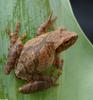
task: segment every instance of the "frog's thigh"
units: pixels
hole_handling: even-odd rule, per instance
[[[19,88],[19,91],[23,93],[31,93],[35,92],[46,89],[52,86],[53,84],[54,83],[50,80],[40,80],[38,81],[30,82],[26,84]]]
[[[7,62],[4,68],[5,74],[9,74],[15,67],[15,63],[17,63],[17,60],[23,48],[23,43],[22,45],[21,40],[18,40],[14,46],[14,48],[13,46],[11,51],[9,51],[9,55],[7,59]]]

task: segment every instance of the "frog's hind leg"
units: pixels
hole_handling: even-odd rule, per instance
[[[41,35],[45,33],[46,33],[49,27],[51,27],[54,22],[57,18],[56,16],[54,17],[52,17],[52,13],[54,12],[51,12],[50,16],[48,18],[45,22],[41,24],[37,31],[36,37],[37,36]]]
[[[23,93],[31,93],[36,92],[42,90],[44,90],[51,87],[52,85],[53,87],[53,80],[52,82],[51,78],[47,78],[49,79],[39,80],[32,82],[30,82],[26,84],[19,88],[19,91]]]
[[[5,75],[6,73],[8,75],[15,67],[19,58],[21,52],[23,48],[23,45],[20,39],[20,37],[16,42],[13,47],[10,48],[8,55],[6,64],[4,68]]]
[[[17,23],[16,25],[15,32],[13,33],[9,30],[7,30],[8,36],[9,34],[10,42],[9,52],[8,55],[7,62],[4,69],[5,74],[9,74],[15,67],[17,63],[17,61],[19,58],[21,52],[23,48],[23,46],[22,39],[23,41],[26,37],[26,33],[22,34],[22,36],[20,36],[18,35],[20,27],[20,23]]]

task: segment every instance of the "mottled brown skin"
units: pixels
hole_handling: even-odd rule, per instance
[[[47,32],[48,28],[52,25],[56,18],[57,17],[52,18],[52,14],[51,14],[46,22],[45,22],[38,28],[37,32],[36,37],[28,41],[27,41],[23,46],[22,41],[26,36],[26,34],[24,34],[20,37],[18,36],[19,28],[19,22],[16,26],[15,33],[12,33],[8,31],[8,34],[10,38],[10,47],[7,62],[5,68],[5,73],[8,74],[14,69],[17,77],[18,78],[28,81],[28,83],[19,88],[19,91],[23,93],[32,93],[41,90],[46,89],[56,84],[56,82],[60,75],[61,75],[63,63],[63,60],[60,59],[59,56],[61,52],[67,49],[71,46],[76,42],[77,38],[78,37],[76,33],[67,31],[66,29],[61,27],[51,32]],[[57,76],[55,77],[52,76],[52,72],[51,70],[51,75],[43,75],[42,72],[48,69],[53,63],[58,71]]]

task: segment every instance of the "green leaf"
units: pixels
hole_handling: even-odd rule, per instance
[[[78,24],[73,14],[69,0],[20,0],[0,0],[0,100],[2,99],[15,100],[93,100],[93,77],[92,79],[93,73],[93,47],[92,45],[86,37],[81,29]],[[58,18],[55,24],[56,27],[63,26],[67,27],[69,30],[77,32],[79,36],[77,43],[74,46],[63,53],[61,57],[64,59],[64,68],[63,73],[60,78],[59,81],[59,86],[51,88],[47,90],[39,92],[32,94],[27,94],[25,95],[18,92],[18,88],[25,83],[23,81],[16,78],[14,72],[13,72],[8,76],[5,75],[3,69],[4,71],[4,65],[5,63],[8,50],[9,39],[5,32],[6,27],[7,28],[11,28],[12,32],[14,30],[16,22],[20,21],[22,25],[21,27],[20,34],[26,31],[28,35],[28,39],[34,37],[37,28],[49,15],[51,11],[53,11],[53,15],[58,16]]]

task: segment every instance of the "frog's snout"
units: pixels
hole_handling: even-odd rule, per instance
[[[75,33],[71,33],[71,37],[70,35],[66,40],[65,38],[63,45],[64,43],[64,46],[70,47],[72,45],[77,41],[78,37],[79,36]],[[70,34],[70,33],[69,32],[69,34]]]
[[[65,50],[72,46],[77,40],[78,39],[78,35],[77,34],[73,32],[68,32],[70,33],[65,33],[63,37],[65,38],[62,38],[62,44],[60,45],[59,46],[56,50],[57,53],[61,53],[60,52]]]

